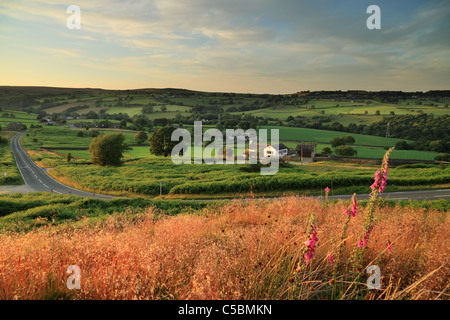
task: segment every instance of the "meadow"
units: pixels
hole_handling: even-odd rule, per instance
[[[99,167],[90,163],[89,145],[92,137],[77,137],[78,130],[73,130],[55,127],[45,127],[30,132],[23,136],[23,144],[33,159],[42,167],[53,168],[47,172],[60,182],[91,192],[104,192],[116,195],[134,195],[159,196],[162,183],[162,195],[173,197],[191,197],[201,195],[230,196],[249,193],[251,189],[260,195],[279,195],[285,192],[295,192],[305,194],[320,194],[326,186],[332,187],[334,192],[348,193],[350,187],[366,193],[364,187],[372,178],[373,166],[362,166],[332,162],[316,163],[301,166],[292,164],[282,166],[276,176],[260,176],[260,170],[251,172],[249,165],[174,165],[170,157],[160,157],[150,154],[149,147],[135,145],[124,152],[124,164],[120,167]],[[420,170],[408,168],[393,168],[390,174],[393,183],[388,187],[390,191],[448,185],[450,181],[449,165],[423,165]],[[357,142],[369,144],[393,144],[395,140],[383,138],[371,140],[363,136],[356,136]],[[385,151],[382,147],[356,147],[367,149],[371,156],[382,158]],[[122,132],[126,138],[125,143],[133,145],[135,132]],[[286,135],[306,131],[298,128],[285,131],[281,127],[281,134]],[[74,158],[68,164],[65,157],[69,151]],[[399,158],[406,158],[407,151],[399,151]],[[329,139],[322,131],[318,139]],[[392,158],[396,158],[397,151],[393,151]]]
[[[3,230],[0,234],[0,287],[0,299],[165,299],[235,299],[244,300],[277,299],[309,299],[313,300],[330,299],[358,300],[369,299],[403,300],[422,299],[449,299],[448,284],[449,270],[446,266],[450,247],[445,240],[450,230],[448,214],[449,200],[442,200],[444,210],[392,203],[375,207],[373,228],[366,246],[359,250],[357,243],[364,233],[363,226],[369,205],[358,202],[358,211],[353,218],[343,212],[352,205],[347,201],[327,202],[305,198],[289,197],[274,201],[231,202],[194,209],[190,213],[166,214],[155,206],[133,206],[113,212],[112,205],[91,200],[54,197],[48,200],[53,205],[25,209],[33,200],[22,194],[23,199],[0,196],[0,201],[15,204],[20,211],[0,218],[1,225],[14,222],[15,230]],[[377,265],[381,272],[380,289],[368,290],[366,270],[369,265]],[[80,267],[80,290],[69,290],[67,268],[73,265]],[[312,222],[316,238],[314,256],[309,261],[304,257],[311,232]],[[352,258],[356,253],[361,255],[361,268]],[[126,200],[117,200],[116,207],[127,206]],[[33,201],[43,202],[42,196]],[[96,215],[101,211],[105,212],[101,217]]]
[[[68,164],[63,157],[57,154],[39,153],[31,155],[41,166],[51,167],[49,174],[59,181],[77,188],[93,192],[120,195],[132,194],[136,195],[159,196],[162,183],[162,194],[166,197],[186,197],[191,198],[201,195],[219,197],[234,197],[245,196],[252,190],[259,195],[281,195],[285,192],[293,192],[297,194],[321,194],[326,186],[332,187],[334,193],[348,193],[351,188],[363,193],[368,193],[367,185],[373,177],[373,166],[362,166],[347,164],[327,163],[315,163],[301,166],[295,165],[280,168],[279,172],[274,176],[261,176],[259,171],[255,172],[244,172],[248,165],[174,165],[170,158],[157,157],[147,158],[126,158],[123,167],[99,167],[91,164],[85,160],[73,160]],[[391,169],[390,174],[391,183],[387,191],[423,189],[437,187],[441,187],[450,183],[450,166],[422,165],[417,168],[405,166]]]
[[[20,122],[29,127],[33,124],[34,125],[38,125],[42,124],[36,119],[36,114],[18,111],[4,110],[5,111],[0,111],[0,126],[5,129],[7,125],[11,122]],[[10,116],[13,115],[13,117]],[[5,115],[7,114],[8,116]]]

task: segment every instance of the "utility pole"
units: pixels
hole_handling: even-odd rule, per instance
[[[160,182],[160,197],[162,194],[162,182]]]
[[[388,122],[386,130],[386,138],[389,138],[390,136],[390,122]]]
[[[301,165],[303,165],[303,141],[301,141]]]

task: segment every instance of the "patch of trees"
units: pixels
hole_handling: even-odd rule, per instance
[[[333,148],[336,148],[340,146],[353,144],[355,143],[355,139],[351,136],[344,136],[342,137],[336,137],[331,140],[330,143]]]
[[[343,156],[347,156],[351,157],[357,155],[357,151],[350,146],[354,144],[355,143],[355,139],[351,136],[345,136],[341,137],[336,137],[331,140],[330,143],[333,148],[336,155]],[[325,153],[330,155],[329,151],[331,151],[328,147],[328,150],[323,150],[327,152]]]
[[[417,115],[402,115],[386,118],[369,126],[369,130],[372,135],[384,136],[386,133],[387,124],[389,123],[390,131],[390,136],[393,138],[399,138],[407,140],[419,140],[421,139],[429,141],[443,140],[450,141],[450,117],[447,115],[436,117],[432,115],[424,114]]]

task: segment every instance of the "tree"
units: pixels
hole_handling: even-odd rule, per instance
[[[119,133],[120,134],[109,134],[101,135],[93,139],[90,145],[89,150],[91,154],[91,161],[95,164],[102,166],[108,165],[115,166],[119,166],[122,164],[121,160],[123,151],[126,149],[126,145],[124,143],[125,139],[124,135]]]
[[[429,145],[431,150],[432,151],[440,153],[450,152],[449,145],[446,141],[442,140],[437,140],[435,141],[431,141]]]
[[[176,128],[169,126],[165,126],[152,133],[149,139],[150,152],[155,155],[168,157],[171,154],[172,150],[178,143],[177,141],[171,141],[171,137],[173,132]]]
[[[341,137],[336,137],[331,140],[330,143],[334,149],[335,148],[341,146],[355,143],[355,139],[351,136],[345,136]]]
[[[350,145],[350,144],[354,144],[355,142],[355,141],[354,137],[350,136],[344,136],[343,138],[345,142],[345,144]]]
[[[72,157],[71,153],[69,153],[71,152],[67,153],[66,157],[66,161],[69,162],[71,161]]]
[[[167,111],[167,107],[164,105],[163,104],[160,108],[160,109],[162,112],[166,112]]]
[[[332,152],[331,148],[327,147],[326,147],[322,150],[322,154],[327,155],[331,155],[332,153]]]
[[[77,134],[78,137],[84,137],[85,136],[83,131],[78,131]]]
[[[446,154],[436,156],[434,160],[437,161],[439,161],[450,162],[450,154],[446,153]]]
[[[412,149],[412,145],[411,147],[406,141],[400,141],[395,144],[396,151],[397,150],[408,150]]]
[[[335,150],[336,154],[340,156],[353,156],[357,155],[357,151],[355,150],[350,146],[344,145],[340,145],[342,146],[338,146]]]
[[[140,144],[144,144],[148,139],[148,138],[147,134],[143,131],[138,131],[134,138],[137,143]]]
[[[142,113],[145,114],[153,113],[154,112],[154,108],[153,105],[149,105],[142,107]]]

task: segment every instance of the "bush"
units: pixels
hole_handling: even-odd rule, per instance
[[[446,153],[446,154],[436,156],[434,160],[437,161],[441,161],[450,162],[450,154]]]
[[[339,146],[336,148],[335,149],[336,154],[340,156],[351,156],[349,157],[355,156],[357,155],[357,151],[350,146],[342,145],[343,146]]]

